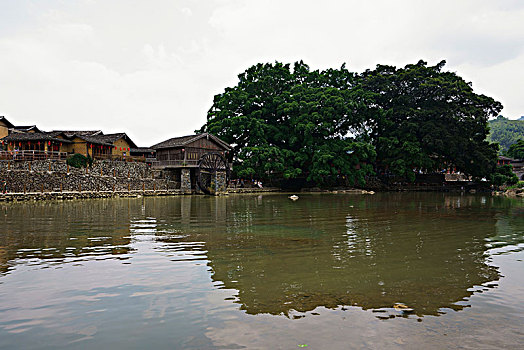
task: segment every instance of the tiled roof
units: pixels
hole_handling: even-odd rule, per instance
[[[172,138],[157,144],[151,147],[151,148],[155,149],[170,148],[182,147],[201,138],[206,137],[210,138],[227,150],[231,147],[226,143],[215,136],[207,133],[198,134]]]
[[[101,141],[113,144],[113,143],[122,138],[124,138],[131,148],[132,147],[136,148],[137,147],[135,143],[124,133],[117,133],[113,134],[109,134],[92,136],[99,139],[101,140]]]
[[[71,137],[75,135],[82,136],[90,136],[101,135],[104,133],[100,130],[85,130],[81,131],[63,130],[53,130],[51,133],[59,134],[62,133],[68,137]]]
[[[151,148],[155,149],[164,148],[176,147],[180,147],[185,145],[194,139],[197,135],[189,135],[187,136],[177,137],[169,139],[152,146]]]
[[[156,152],[156,150],[151,148],[142,147],[138,147],[136,148],[130,148],[130,152],[135,153],[145,153]]]
[[[97,136],[89,136],[77,135],[73,135],[89,143],[95,144],[108,146],[112,146],[113,144],[105,140],[100,138],[97,134]]]
[[[62,133],[68,137],[71,138],[77,137],[90,143],[109,146],[113,146],[114,142],[122,138],[126,138],[125,139],[131,147],[136,147],[133,141],[124,133],[104,134],[100,131],[86,131],[82,132],[64,131],[55,131],[51,132],[57,134]],[[93,132],[95,134],[89,134]]]
[[[101,140],[103,140],[107,142],[111,142],[112,143],[126,136],[126,134],[124,133],[117,133],[113,134],[106,134],[93,136]]]
[[[0,116],[0,121],[7,125],[9,127],[7,128],[12,128],[15,126],[12,123],[7,120],[4,116]]]
[[[50,134],[46,133],[12,133],[1,140],[5,141],[10,142],[35,141],[35,142],[42,141],[55,141],[65,143],[72,143],[71,141],[54,137]]]
[[[29,126],[14,126],[13,129],[17,131],[28,132],[32,130],[39,133],[41,132],[37,127],[36,125],[33,125]]]

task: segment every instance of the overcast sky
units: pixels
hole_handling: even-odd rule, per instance
[[[214,95],[237,83],[237,75],[257,62],[292,62],[302,59],[314,69],[339,68],[345,61],[349,70],[360,72],[379,63],[401,66],[423,59],[434,64],[445,58],[448,69],[471,81],[476,92],[486,94],[504,103],[503,115],[512,119],[524,116],[524,0],[446,0],[434,1],[406,0],[276,1],[208,0],[0,0],[0,113],[17,125],[36,125],[43,129],[102,129],[105,133],[125,132],[139,145],[148,146],[171,137],[190,134],[204,123]]]

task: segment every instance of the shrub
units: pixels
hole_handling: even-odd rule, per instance
[[[517,189],[524,188],[524,181],[519,181],[519,182],[513,185],[508,187],[508,189]]]
[[[67,164],[73,167],[77,168],[81,168],[89,166],[91,166],[93,162],[92,158],[89,156],[85,156],[81,154],[74,154],[67,159]]]
[[[511,165],[505,165],[501,166],[498,166],[495,171],[491,176],[490,181],[494,186],[511,185],[518,183],[518,177],[513,173]]]

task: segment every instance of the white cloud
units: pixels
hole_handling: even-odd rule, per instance
[[[190,8],[184,7],[186,8],[182,8],[181,11],[184,15],[189,17],[190,16],[192,15],[192,12]]]

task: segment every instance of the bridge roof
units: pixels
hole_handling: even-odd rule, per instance
[[[212,140],[226,150],[230,150],[232,148],[228,144],[217,137],[211,134],[207,133],[198,134],[190,135],[179,137],[172,138],[152,146],[150,147],[154,149],[173,148],[182,147],[187,145],[204,137]]]

